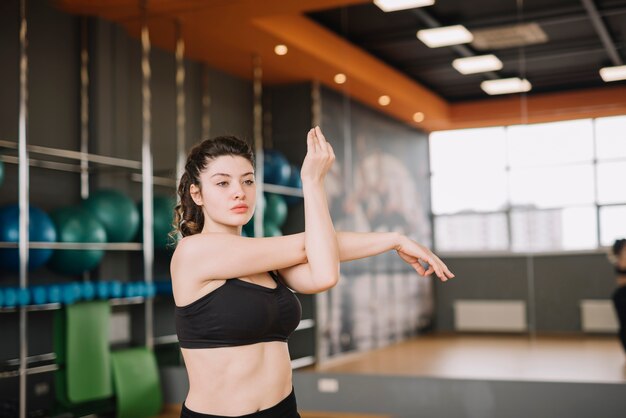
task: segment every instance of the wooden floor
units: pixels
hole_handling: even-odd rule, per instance
[[[558,337],[539,336],[532,339],[526,336],[448,335],[444,336],[423,336],[364,353],[346,355],[342,359],[331,360],[325,364],[298,369],[302,372],[322,372],[360,374],[378,374],[439,377],[446,378],[543,381],[626,383],[626,357],[617,338],[612,336]]]

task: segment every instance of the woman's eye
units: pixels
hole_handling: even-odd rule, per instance
[[[221,182],[216,184],[219,186],[227,185],[229,183],[225,182]]]
[[[245,183],[249,185],[255,184],[254,183],[254,181],[252,180],[246,180]]]

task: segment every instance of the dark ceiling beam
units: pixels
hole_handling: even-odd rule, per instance
[[[378,32],[368,35],[363,35],[358,37],[353,37],[351,41],[366,48],[381,48],[397,44],[405,43],[411,40],[415,39],[416,27],[412,26],[392,31]],[[549,13],[524,14],[524,21],[537,23],[543,26],[566,24],[571,24],[589,20],[588,14],[577,7],[578,12],[570,12],[563,14],[559,11],[552,11]],[[478,20],[469,20],[461,22],[470,30],[482,29],[487,27],[502,26],[509,24],[515,24],[520,23],[516,17],[508,17],[500,16],[500,18],[496,17]],[[602,17],[618,16],[626,13],[626,7],[619,7],[600,11],[599,14]],[[558,10],[571,10],[572,8]]]
[[[596,39],[577,40],[574,42],[564,42],[533,46],[532,49],[527,47],[525,58],[526,62],[534,62],[548,60],[555,60],[580,55],[586,55],[594,53],[603,52],[604,48],[598,44]],[[439,71],[444,68],[451,68],[449,60],[446,58],[428,59],[428,66],[424,66],[424,59],[413,59],[402,61],[396,66],[399,70],[410,73],[418,73],[422,71]],[[518,51],[514,49],[498,51],[498,56],[505,66],[519,59]],[[617,50],[622,50],[626,48],[626,44],[618,42],[615,46]]]
[[[619,66],[623,64],[622,60],[609,33],[607,28],[598,12],[593,0],[581,0],[594,27],[599,36],[606,51],[614,66]]]
[[[420,8],[415,9],[411,9],[411,12],[419,19],[429,28],[438,28],[442,26],[438,21]],[[466,45],[454,45],[447,47],[453,50],[462,57],[473,57],[477,55],[473,50]],[[480,74],[484,77],[491,80],[500,79],[500,77],[494,72],[486,72]]]

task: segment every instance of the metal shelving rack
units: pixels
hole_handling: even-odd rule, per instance
[[[170,179],[153,177],[150,123],[150,65],[149,60],[150,44],[145,20],[142,29],[142,162],[88,153],[88,90],[89,82],[88,71],[87,26],[83,18],[81,54],[81,150],[77,151],[38,146],[28,144],[27,126],[28,114],[28,70],[26,0],[20,0],[20,55],[19,66],[20,72],[18,142],[0,140],[0,148],[17,150],[18,156],[2,156],[2,161],[18,165],[19,215],[19,242],[0,243],[0,248],[18,248],[19,258],[19,287],[25,290],[28,286],[28,249],[98,249],[116,251],[142,251],[144,260],[144,282],[151,283],[153,279],[154,252],[152,223],[153,217],[152,190],[154,185],[175,186],[176,182]],[[89,196],[89,163],[99,165],[139,171],[131,174],[131,180],[142,182],[143,214],[143,243],[56,243],[30,242],[28,233],[29,217],[29,167],[33,166],[81,174],[81,195],[83,199]],[[58,365],[54,364],[32,367],[28,364],[56,360],[55,352],[28,357],[27,312],[56,310],[62,307],[58,302],[42,305],[31,305],[0,309],[0,313],[19,312],[19,358],[3,362],[9,366],[18,366],[18,370],[0,373],[0,378],[19,377],[19,418],[25,418],[27,411],[26,386],[27,376],[58,370]],[[152,298],[132,297],[128,298],[109,299],[112,306],[145,304],[145,344],[150,349],[154,347],[152,306]],[[72,161],[70,163],[46,160],[45,156]],[[30,153],[43,155],[45,159],[30,159]],[[84,279],[89,281],[89,275],[85,274]]]
[[[144,280],[150,284],[153,280],[154,254],[154,240],[152,227],[153,213],[152,197],[154,185],[176,187],[178,181],[153,175],[151,139],[150,84],[151,71],[149,62],[150,44],[148,29],[144,18],[141,33],[142,57],[142,160],[138,161],[88,153],[89,102],[88,93],[89,81],[88,70],[87,25],[83,18],[81,50],[81,91],[80,98],[81,110],[80,151],[39,146],[28,144],[27,124],[28,116],[28,72],[26,0],[20,0],[20,54],[19,129],[18,142],[0,140],[0,149],[16,150],[18,155],[1,155],[0,159],[6,163],[18,165],[19,211],[19,242],[0,242],[0,248],[18,248],[19,258],[19,287],[25,290],[28,286],[28,249],[98,249],[110,251],[142,251],[144,260]],[[91,166],[113,167],[131,171],[129,180],[142,183],[143,214],[143,243],[61,243],[31,242],[28,235],[29,213],[29,167],[38,167],[81,174],[81,198],[89,197],[89,174],[95,170]],[[29,367],[29,364],[56,360],[55,352],[28,357],[27,312],[60,310],[63,306],[57,302],[43,305],[29,305],[12,308],[0,308],[0,313],[19,313],[19,358],[2,362],[9,366],[18,366],[18,370],[0,372],[0,378],[19,377],[19,418],[25,418],[27,410],[26,388],[27,376],[59,370],[57,364]],[[177,23],[176,65],[177,117],[177,179],[183,174],[185,160],[185,143],[184,46],[179,23]],[[254,57],[254,137],[257,160],[257,177],[263,178],[263,153],[260,58]],[[145,341],[148,348],[153,349],[155,345],[177,343],[176,334],[153,337],[153,302],[151,298],[133,297],[127,298],[109,299],[112,306],[145,304]],[[264,191],[286,195],[303,197],[302,190],[294,188],[258,182],[257,196],[262,196]],[[315,355],[292,360],[292,369],[315,363]],[[315,319],[303,319],[295,331],[315,328]],[[262,219],[264,211],[263,200],[259,199],[255,219]],[[263,222],[255,222],[255,236],[263,236]],[[64,161],[52,161],[46,157],[53,157]],[[41,158],[31,158],[29,154],[36,154]],[[87,273],[83,279],[90,280]]]

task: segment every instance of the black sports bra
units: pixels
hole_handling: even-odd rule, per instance
[[[275,272],[269,272],[278,285],[274,289],[237,279],[227,279],[223,285],[187,305],[175,307],[176,330],[181,348],[211,348],[244,345],[270,341],[282,341],[286,342],[301,320],[302,307],[299,300],[286,285],[284,285]]]

